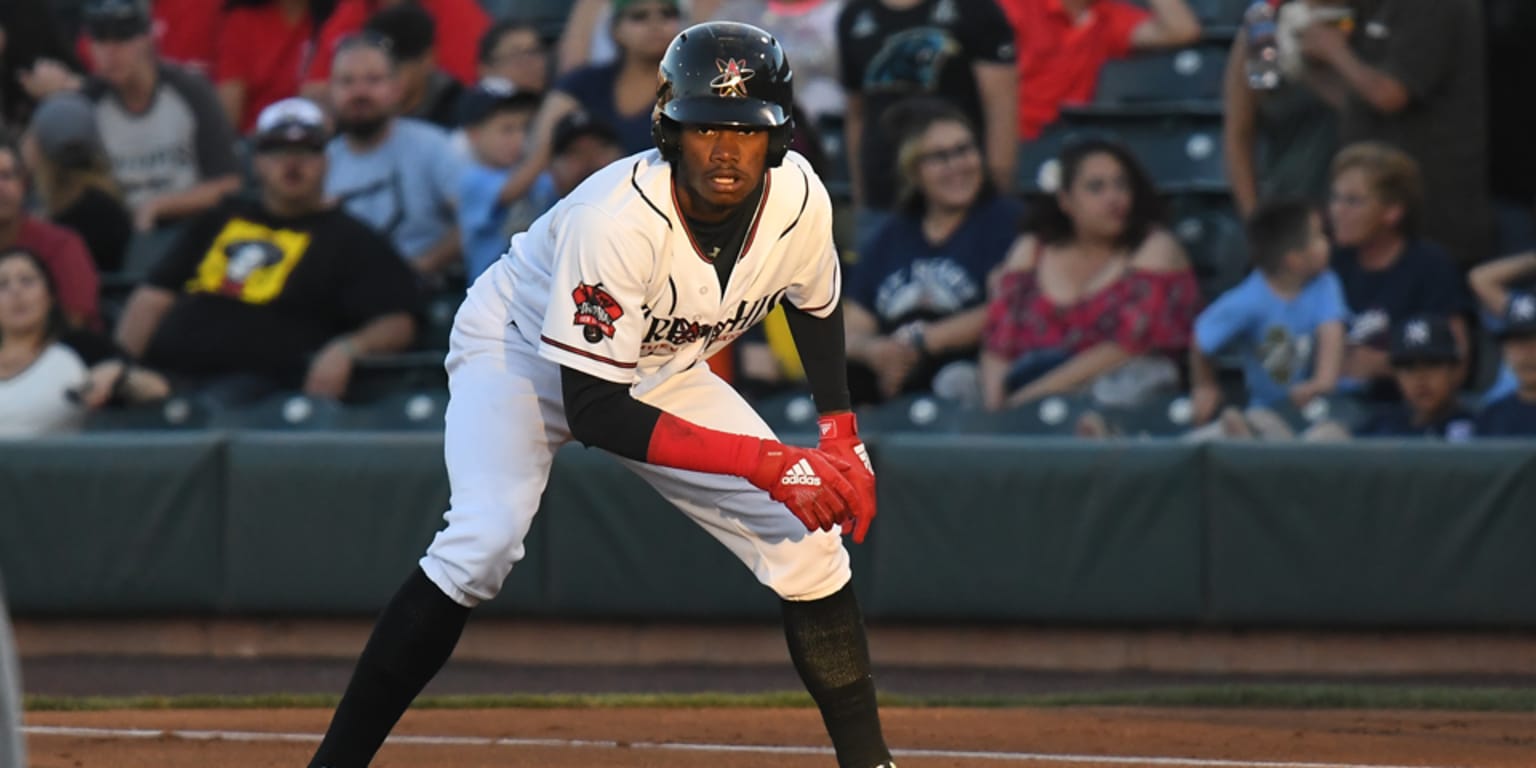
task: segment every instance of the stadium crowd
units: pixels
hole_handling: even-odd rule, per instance
[[[657,63],[686,24],[717,17],[752,22],[779,37],[796,67],[796,149],[809,158],[838,198],[851,383],[857,405],[886,424],[926,429],[937,413],[994,413],[1006,428],[1100,437],[1155,435],[1190,440],[1536,436],[1536,105],[1522,89],[1535,75],[1536,3],[1518,0],[430,0],[8,0],[0,13],[0,438],[109,426],[112,415],[181,398],[233,410],[292,393],[361,406],[389,391],[441,382],[431,373],[388,379],[388,372],[438,370],[456,300],[518,233],[596,169],[649,146]],[[779,314],[708,364],[770,410],[803,398],[798,358]],[[357,380],[384,371],[383,390]]]

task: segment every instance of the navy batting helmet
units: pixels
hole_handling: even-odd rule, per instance
[[[681,124],[695,124],[764,128],[771,131],[767,162],[769,168],[780,164],[789,147],[793,126],[792,69],[779,43],[764,30],[741,22],[714,21],[689,27],[673,40],[660,65],[657,105],[652,128],[653,140],[665,159],[672,161],[678,156]]]

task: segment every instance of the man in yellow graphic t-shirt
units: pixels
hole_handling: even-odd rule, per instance
[[[326,124],[319,107],[300,98],[274,103],[261,114],[252,139],[260,194],[255,201],[228,201],[196,220],[130,299],[118,326],[118,344],[150,369],[165,374],[176,390],[201,392],[224,402],[247,401],[281,389],[299,389],[316,396],[339,398],[345,394],[355,356],[401,350],[411,342],[419,296],[414,277],[386,239],[324,200]]]

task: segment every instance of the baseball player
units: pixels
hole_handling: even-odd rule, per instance
[[[653,150],[625,158],[596,173],[511,242],[508,252],[473,284],[455,320],[447,361],[451,397],[446,416],[445,453],[452,493],[445,525],[379,619],[311,767],[350,768],[367,765],[409,703],[449,658],[472,607],[495,596],[517,561],[557,449],[571,439],[611,452],[730,550],[779,596],[792,661],[821,711],[841,768],[892,768],[878,717],[866,641],[841,532],[861,542],[875,514],[874,477],[848,405],[838,262],[831,238],[831,210],[827,192],[801,156],[790,152],[791,69],[778,43],[760,28],[714,21],[687,29],[675,38],[660,67]],[[729,385],[712,373],[704,361],[759,321],[783,301],[820,412],[821,443],[816,450],[784,445]]]

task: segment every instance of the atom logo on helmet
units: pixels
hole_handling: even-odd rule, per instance
[[[755,76],[755,71],[747,67],[747,61],[733,59],[727,60],[716,59],[715,64],[720,74],[711,81],[710,85],[721,97],[744,98],[748,96],[745,82]]]

